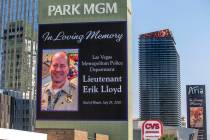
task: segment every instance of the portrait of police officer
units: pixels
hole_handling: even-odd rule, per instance
[[[44,84],[42,88],[41,105],[41,110],[44,111],[77,111],[78,109],[78,91],[77,87],[68,80],[67,75],[69,71],[68,60],[67,54],[64,52],[57,52],[52,56],[49,71],[51,79],[52,80],[48,83]]]

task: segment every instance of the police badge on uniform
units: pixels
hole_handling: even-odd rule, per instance
[[[72,95],[68,95],[70,94],[66,95],[65,100],[67,103],[72,103],[73,99],[72,101]]]

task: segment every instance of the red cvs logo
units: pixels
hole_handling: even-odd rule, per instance
[[[160,124],[158,123],[153,123],[155,124],[151,123],[147,123],[145,126],[146,129],[159,129],[160,128]]]
[[[142,126],[142,140],[149,139],[156,139],[160,138],[163,134],[163,125],[161,121],[157,120],[148,120],[144,122]]]

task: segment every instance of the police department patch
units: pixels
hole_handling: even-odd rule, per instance
[[[67,103],[71,103],[73,100],[72,99],[72,95],[66,95],[65,100]]]

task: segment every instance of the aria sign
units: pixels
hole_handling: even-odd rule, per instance
[[[144,122],[142,126],[142,140],[151,139],[157,139],[161,137],[163,133],[163,125],[161,121],[157,120],[148,120]]]
[[[188,95],[203,95],[205,92],[205,87],[201,85],[195,85],[193,86],[188,86]]]

